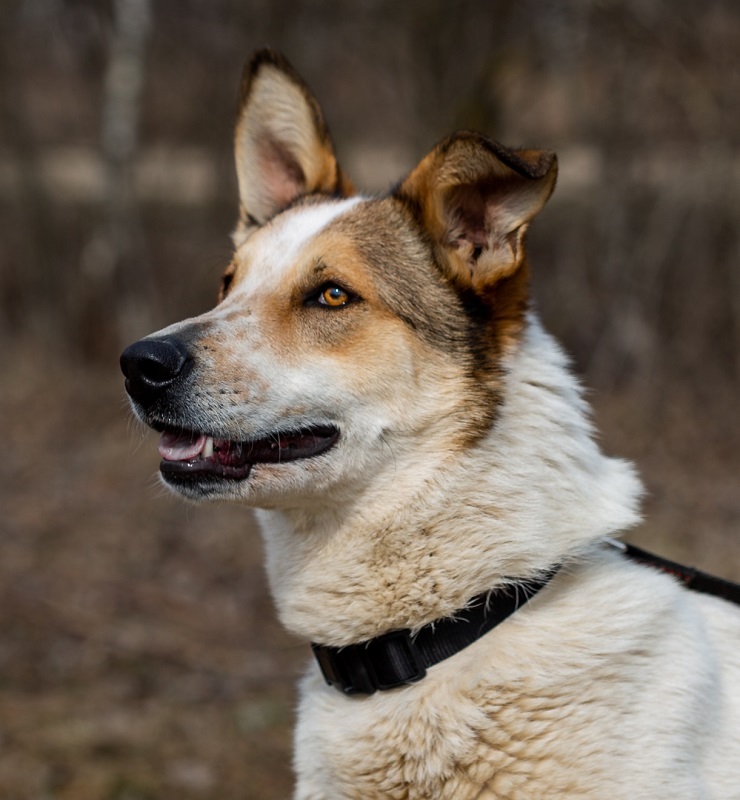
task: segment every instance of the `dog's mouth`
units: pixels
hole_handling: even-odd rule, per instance
[[[332,426],[315,426],[293,431],[277,431],[266,437],[242,441],[219,439],[204,433],[179,429],[164,428],[158,448],[161,457],[160,470],[164,478],[171,483],[191,482],[200,478],[217,478],[229,480],[242,480],[248,477],[255,464],[277,464],[314,457],[327,452],[339,440],[339,430]]]

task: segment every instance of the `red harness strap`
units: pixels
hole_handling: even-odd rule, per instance
[[[685,585],[688,589],[718,597],[730,602],[740,605],[740,584],[735,583],[703,572],[693,567],[683,565],[658,556],[633,545],[609,539],[609,543],[621,550],[627,557],[635,561],[652,567],[671,575]]]

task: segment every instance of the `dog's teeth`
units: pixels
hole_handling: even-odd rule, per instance
[[[214,441],[212,437],[207,437],[205,444],[202,451],[202,457],[206,459],[211,457],[214,452]]]

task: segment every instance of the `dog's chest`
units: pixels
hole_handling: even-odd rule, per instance
[[[516,800],[535,797],[593,797],[593,786],[603,781],[602,755],[593,741],[588,743],[592,756],[585,766],[581,758],[575,770],[574,755],[580,752],[578,728],[594,730],[593,707],[585,705],[575,709],[564,697],[537,695],[499,686],[451,690],[444,685],[422,686],[358,701],[348,700],[311,681],[306,683],[297,736],[296,764],[299,776],[298,799],[303,800],[327,800],[331,798],[378,798],[460,800]]]

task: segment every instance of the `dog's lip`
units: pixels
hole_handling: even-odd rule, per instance
[[[239,441],[215,437],[203,432],[159,426],[162,435],[159,446],[159,452],[162,457],[159,469],[168,480],[191,480],[201,477],[212,477],[230,480],[241,480],[248,477],[255,464],[279,464],[321,455],[335,445],[339,438],[339,429],[331,425],[315,425],[307,427],[273,432],[266,436]]]

